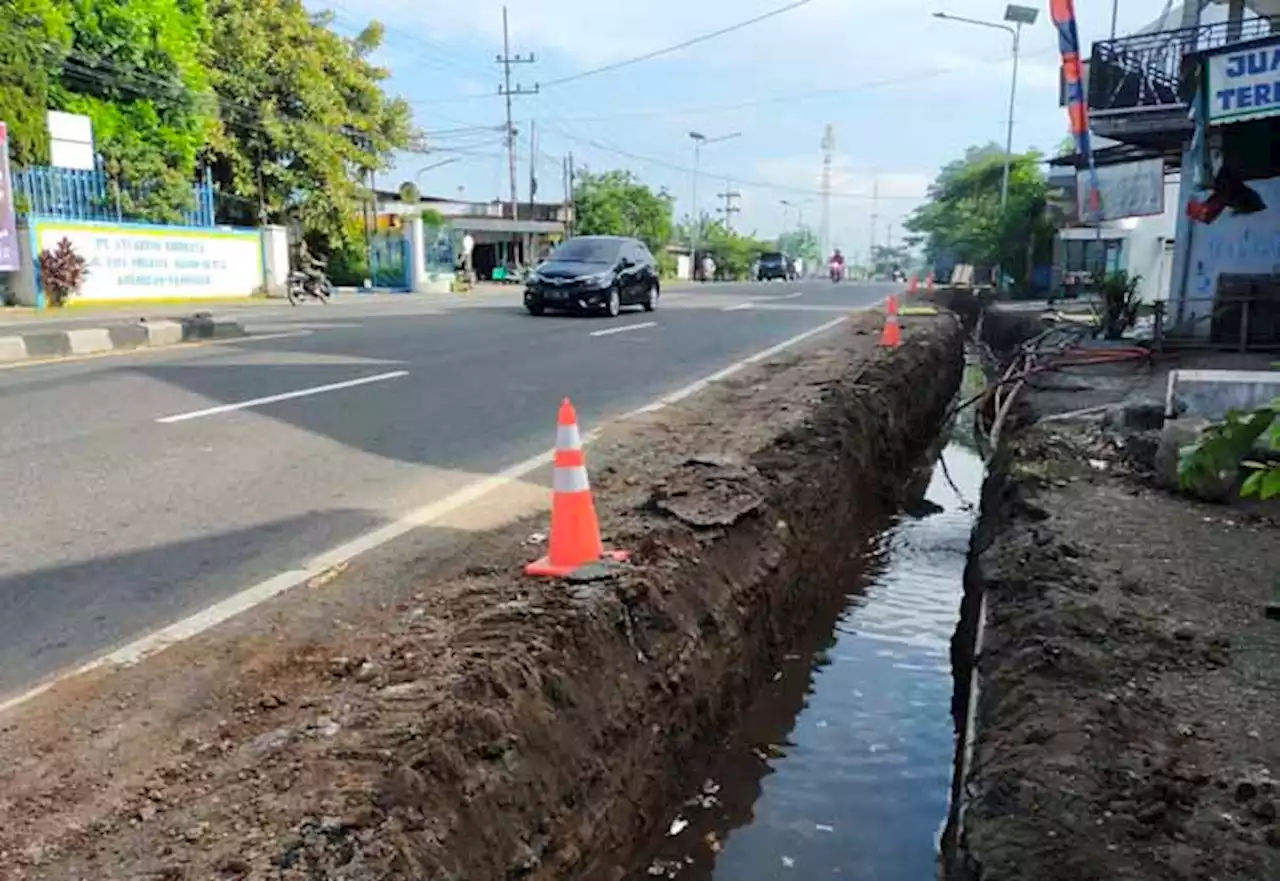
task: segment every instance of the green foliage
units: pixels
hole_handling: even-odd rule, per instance
[[[223,123],[223,135],[213,142],[210,156],[214,179],[222,189],[248,197],[227,205],[225,222],[248,223],[258,219],[260,201],[265,221],[283,223],[297,219],[325,251],[355,243],[348,218],[359,211],[367,196],[361,183],[370,172],[388,168],[392,150],[407,146],[412,139],[409,105],[399,99],[389,100],[380,89],[389,72],[372,64],[367,57],[381,42],[383,29],[375,22],[356,38],[346,39],[327,29],[328,16],[312,17],[298,0],[209,0],[213,26],[211,40],[211,78]]]
[[[1195,489],[1213,480],[1225,479],[1242,467],[1250,473],[1241,486],[1241,495],[1265,500],[1280,497],[1280,397],[1268,405],[1252,411],[1231,410],[1224,421],[1208,427],[1199,443],[1183,448],[1180,459],[1179,478],[1184,488]],[[1259,461],[1251,456],[1259,444],[1272,454],[1270,461]]]
[[[400,201],[409,204],[414,204],[420,201],[421,195],[420,191],[415,183],[411,181],[405,181],[398,188],[397,194]]]
[[[72,36],[61,1],[56,0],[3,0],[0,4],[0,119],[6,122],[9,131],[11,157],[16,165],[43,164],[48,158],[48,141],[45,111],[51,106],[50,88],[62,64],[62,57],[70,45]]]
[[[812,267],[817,265],[821,262],[820,245],[817,235],[812,229],[806,226],[799,226],[794,230],[786,231],[778,236],[777,245],[778,250],[794,260],[798,259],[803,260],[806,266]]]
[[[906,272],[906,268],[912,261],[912,257],[907,248],[903,246],[892,247],[876,245],[872,247],[871,273],[875,276],[888,276],[895,268]]]
[[[743,280],[749,278],[752,266],[762,254],[775,249],[775,243],[759,239],[752,235],[740,234],[728,228],[723,221],[717,220],[705,224],[700,248],[711,254],[716,264],[716,276],[721,279]]]
[[[57,307],[63,306],[69,298],[78,292],[88,274],[87,260],[76,252],[70,240],[64,237],[53,249],[46,249],[39,254],[40,278],[50,305]]]
[[[51,104],[57,109],[88,115],[93,120],[95,141],[126,212],[152,220],[176,221],[192,201],[191,183],[195,177],[198,155],[218,127],[211,98],[206,60],[210,23],[204,0],[58,0],[67,21],[74,25],[70,53],[51,89]]]
[[[1026,260],[1043,261],[1050,255],[1055,229],[1046,211],[1048,188],[1038,152],[1013,155],[1011,163],[1007,212],[1002,216],[1000,208],[1004,153],[998,146],[970,147],[963,158],[944,166],[929,190],[927,203],[916,210],[903,226],[910,232],[922,236],[927,264],[944,255],[962,263],[985,267],[1002,265],[1006,273],[1016,278],[1025,278],[1029,270]]]
[[[1103,310],[1101,330],[1107,340],[1119,340],[1136,322],[1140,305],[1138,287],[1141,281],[1141,276],[1129,277],[1125,271],[1110,273],[1096,273],[1093,284],[1103,300]]]
[[[673,198],[665,192],[655,192],[638,180],[630,171],[613,170],[600,174],[584,172],[579,176],[574,193],[577,233],[584,235],[620,235],[640,238],[655,254],[671,241],[673,226]]]

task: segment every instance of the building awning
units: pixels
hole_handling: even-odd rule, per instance
[[[1180,160],[1180,150],[1176,153],[1163,153],[1149,148],[1131,144],[1118,144],[1094,150],[1094,160],[1097,167],[1113,165],[1153,158],[1163,155],[1166,160],[1166,167],[1177,167],[1179,163],[1171,160]],[[1084,158],[1075,152],[1050,159],[1048,163],[1051,167],[1077,168],[1081,169],[1087,167]]]
[[[556,221],[514,220],[502,218],[456,217],[448,219],[448,225],[454,229],[478,232],[493,232],[514,234],[533,234],[564,233],[565,229],[564,223]]]

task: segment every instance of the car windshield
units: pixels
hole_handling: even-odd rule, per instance
[[[554,261],[611,264],[615,262],[620,250],[621,244],[618,240],[597,238],[578,238],[566,242],[553,252],[550,259]]]
[[[767,253],[762,255],[760,259],[762,263],[779,263],[784,260],[784,256],[780,253]]]

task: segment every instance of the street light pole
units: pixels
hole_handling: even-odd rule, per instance
[[[700,216],[698,212],[698,183],[701,148],[705,145],[733,139],[741,136],[741,131],[713,138],[709,138],[701,132],[690,131],[689,136],[694,142],[694,160],[692,185],[691,250],[691,276],[696,276],[696,266],[697,252],[700,241]]]
[[[1011,35],[1013,60],[1007,120],[1005,152],[1002,174],[1000,202],[1000,218],[1003,224],[1007,209],[1012,157],[1012,141],[1019,66],[1021,26],[1034,24],[1038,16],[1038,9],[1011,4],[1006,7],[1004,19],[1012,25],[957,16],[942,12],[932,13],[935,18],[1005,31]],[[1003,267],[999,266],[998,289],[1003,292],[1005,288]]]

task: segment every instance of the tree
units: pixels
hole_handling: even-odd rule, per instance
[[[1035,152],[1012,156],[1007,210],[1001,215],[1000,199],[1004,154],[998,146],[970,147],[963,158],[945,165],[928,191],[928,202],[915,211],[903,226],[909,231],[923,236],[926,262],[932,263],[942,256],[976,266],[992,267],[999,265],[1013,278],[1026,278],[1029,272],[1028,258],[1037,263],[1049,258],[1055,229],[1047,213],[1048,184],[1041,168],[1041,155]]]
[[[199,152],[218,128],[206,64],[209,18],[203,0],[54,0],[63,20],[72,25],[72,39],[55,78],[49,84],[50,107],[91,117],[96,146],[117,189],[124,209],[129,213],[157,220],[174,221],[192,204],[192,182]]]
[[[780,251],[793,260],[803,260],[807,266],[816,266],[821,262],[820,245],[817,235],[812,229],[806,226],[799,226],[794,230],[784,232],[778,235],[777,246]]]
[[[238,223],[299,221],[322,252],[357,243],[361,228],[349,223],[369,194],[361,183],[371,172],[389,168],[392,151],[409,146],[413,138],[410,109],[402,99],[387,99],[381,87],[389,72],[370,63],[368,55],[381,43],[383,28],[375,22],[356,38],[345,38],[328,29],[328,15],[310,16],[299,0],[210,0],[212,81],[223,125],[221,135],[211,143],[209,162],[220,189],[242,196],[221,206],[221,221]]]
[[[701,247],[712,255],[717,267],[717,277],[738,280],[748,278],[753,264],[764,252],[773,250],[774,243],[761,240],[752,235],[742,234],[729,229],[721,219],[706,223]]]
[[[4,0],[0,5],[0,119],[7,123],[12,160],[19,166],[46,162],[48,158],[47,109],[51,106],[50,89],[62,66],[62,58],[70,47],[72,35],[60,3],[50,0]]]
[[[874,245],[872,249],[870,271],[877,276],[887,275],[896,269],[904,270],[907,265],[913,261],[907,246],[891,246]]]
[[[574,193],[577,233],[589,235],[620,235],[638,237],[655,253],[661,250],[671,241],[673,229],[673,198],[664,191],[655,192],[627,171],[615,170],[599,174],[584,172],[580,175]]]

